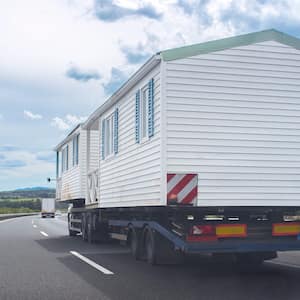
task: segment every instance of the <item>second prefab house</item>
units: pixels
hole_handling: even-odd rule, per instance
[[[300,187],[295,182],[300,180],[299,168],[300,154],[300,43],[297,39],[272,29],[256,33],[164,51],[154,55],[114,94],[88,118],[81,128],[90,136],[91,130],[98,130],[99,144],[97,159],[97,169],[91,169],[92,153],[92,138],[87,138],[86,175],[94,171],[98,184],[89,186],[97,192],[90,191],[86,193],[85,203],[104,208],[113,207],[184,205],[205,207],[246,206],[296,206],[300,196]],[[98,196],[90,198],[91,193]]]
[[[87,141],[87,131],[83,129],[81,123],[69,133],[67,137],[58,144],[55,148],[57,158],[56,161],[56,199],[59,201],[67,201],[84,204],[86,197],[86,193],[93,189],[95,193],[97,189],[93,188],[92,184],[96,186],[97,182],[93,180],[88,187],[87,174],[87,150],[89,154],[89,170],[93,172],[98,169],[99,135],[98,130],[90,130],[88,135],[91,140]],[[95,194],[88,196],[94,201],[96,201],[97,195]]]

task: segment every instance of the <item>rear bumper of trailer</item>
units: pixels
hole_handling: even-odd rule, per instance
[[[290,241],[273,241],[268,240],[264,241],[221,241],[213,243],[205,242],[189,243],[185,243],[181,249],[184,253],[191,254],[195,254],[204,252],[215,253],[233,253],[256,252],[287,251],[291,251],[300,250],[300,240]]]
[[[141,221],[119,220],[113,220],[109,221],[109,226],[125,227],[129,224],[137,228],[141,229],[146,225],[157,232],[162,236],[171,242],[174,246],[175,250],[188,254],[215,253],[234,253],[257,252],[286,251],[291,251],[300,250],[300,236],[291,239],[287,238],[276,238],[256,240],[250,239],[246,239],[228,240],[224,239],[212,242],[208,241],[194,242],[190,242],[186,241],[167,229],[157,222],[153,221]]]

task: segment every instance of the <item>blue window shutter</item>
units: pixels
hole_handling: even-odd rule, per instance
[[[118,108],[116,108],[114,112],[114,153],[117,154],[118,152],[118,122],[119,124],[118,116],[119,118]]]
[[[56,155],[56,178],[60,177],[59,176],[59,153],[57,150]]]
[[[74,137],[73,140],[73,158],[72,156],[73,160],[73,166],[75,166],[75,162],[76,148],[76,137]]]
[[[148,136],[151,137],[154,135],[154,80],[153,78],[149,81],[148,86]]]
[[[62,161],[61,164],[61,173],[65,172],[64,171],[64,164],[65,158],[64,149],[62,149],[61,152]]]
[[[79,133],[76,137],[76,165],[80,164],[79,163],[79,138],[80,134]]]
[[[105,158],[105,120],[102,120],[102,126],[101,131],[102,139],[102,143],[101,147],[102,151],[101,150],[102,154],[102,160],[106,159]]]
[[[67,144],[66,151],[66,170],[68,170],[69,166],[69,151],[68,146]]]
[[[136,97],[135,114],[135,135],[136,143],[139,143],[140,141],[140,91],[139,89],[136,93]]]

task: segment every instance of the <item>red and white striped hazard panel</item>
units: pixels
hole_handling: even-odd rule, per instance
[[[198,186],[198,174],[167,174],[167,200],[168,204],[194,205],[195,205],[197,200]]]

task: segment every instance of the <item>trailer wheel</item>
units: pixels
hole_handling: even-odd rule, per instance
[[[128,242],[130,246],[131,252],[134,258],[137,260],[141,259],[141,241],[139,235],[137,231],[134,227],[131,226],[129,230],[129,238]]]
[[[87,231],[86,229],[87,233],[87,237],[86,239],[88,243],[94,243],[95,239],[94,236],[94,232],[92,226],[92,218],[90,215],[87,219]]]
[[[77,232],[70,229],[71,227],[71,217],[69,213],[68,218],[68,228],[69,236],[76,236]]]
[[[81,229],[82,235],[82,239],[85,241],[87,241],[87,219],[85,215],[83,213],[82,218]]]
[[[146,259],[149,264],[154,265],[156,264],[156,258],[157,254],[155,240],[155,233],[148,227],[146,227],[144,233],[144,245]]]

